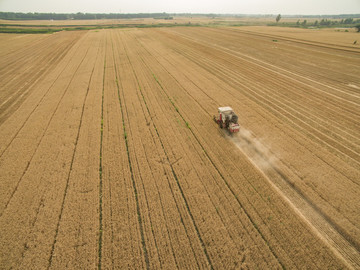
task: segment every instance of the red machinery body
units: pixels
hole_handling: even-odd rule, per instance
[[[230,107],[219,107],[218,109],[218,113],[219,113],[218,117],[214,116],[214,121],[218,124],[220,128],[225,128],[231,133],[235,133],[239,132],[240,128],[239,124],[238,123],[238,116],[234,113],[232,108]]]

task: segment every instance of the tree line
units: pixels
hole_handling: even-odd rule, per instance
[[[167,19],[171,18],[169,14],[165,13],[138,13],[128,14],[112,13],[108,14],[102,13],[80,13],[82,12],[74,13],[68,13],[70,14],[62,13],[28,13],[6,12],[0,12],[0,19],[9,20],[72,20],[70,19],[77,20],[82,20],[105,19],[122,19],[145,18],[158,18]]]
[[[283,23],[282,26],[286,26],[295,27],[293,26],[300,27],[307,27],[311,26],[316,27],[334,27],[338,26],[347,27],[353,27],[357,28],[358,32],[360,32],[360,19],[355,19],[351,17],[346,17],[348,18],[343,18],[340,20],[331,19],[333,20],[327,19],[316,20],[312,23],[308,23],[308,22],[305,18],[301,23],[299,19],[295,25],[292,23]],[[276,23],[277,26],[282,17],[281,14],[278,14],[275,19]],[[267,24],[270,25],[274,25],[272,24]]]

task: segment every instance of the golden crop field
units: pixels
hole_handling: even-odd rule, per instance
[[[0,269],[124,269],[196,269],[296,269],[360,269],[360,45],[352,42],[359,38],[359,33],[267,27],[172,27],[138,29],[134,28],[81,31],[63,31],[52,34],[29,35],[0,33]],[[218,127],[213,118],[219,106],[231,106],[239,117],[240,132],[232,136]]]

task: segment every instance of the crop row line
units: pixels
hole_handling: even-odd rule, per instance
[[[4,61],[3,63],[4,65],[8,65],[9,63],[14,62],[14,55],[16,55],[17,59],[20,59],[27,55],[29,55],[29,51],[33,51],[35,47],[35,49],[41,49],[40,45],[43,41],[43,39],[38,39],[38,37],[35,38],[37,39],[26,40],[28,41],[22,41],[21,47],[17,48],[14,46],[11,51],[6,52],[4,51],[0,52],[3,54],[1,56]],[[6,45],[13,43],[14,39],[7,40],[8,44],[4,41],[2,42],[2,46]],[[45,37],[45,39],[48,38],[52,38],[50,37]],[[2,70],[0,67],[0,71]]]
[[[151,121],[159,141],[167,160],[174,178],[181,194],[187,210],[200,242],[207,260],[211,269],[214,269],[209,255],[204,242],[200,234],[200,232],[193,216],[190,209],[189,204],[186,198],[183,190],[180,184],[179,180],[172,163],[171,164],[169,156],[166,150],[164,144],[158,131],[158,129],[154,121]],[[149,108],[144,94],[141,88],[141,86],[133,66],[128,55],[126,48],[125,47],[126,54],[129,61],[132,67],[133,73],[137,81],[139,91],[142,98],[147,111],[150,116],[151,114],[150,110]]]
[[[0,157],[3,157],[2,156],[14,140],[33,114],[35,111],[40,105],[51,89],[58,80],[64,71],[65,70],[67,69],[67,65],[64,65],[64,67],[58,74],[55,79],[46,91],[34,108],[28,115],[24,122],[13,136],[11,140],[0,154]],[[70,81],[72,80],[76,71],[75,71]],[[79,65],[80,66],[81,62]]]
[[[51,44],[49,47],[49,43],[54,43],[54,36],[52,37],[46,38],[35,43],[27,47],[20,52],[16,53],[15,52],[6,59],[7,57],[3,55],[2,62],[0,68],[1,75],[0,76],[1,79],[8,77],[11,79],[15,76],[9,76],[12,72],[20,63],[23,68],[30,63],[30,64],[34,62],[34,60],[37,61],[42,58],[47,58],[44,55],[44,50],[51,48]],[[16,58],[14,61],[14,54]],[[48,39],[52,39],[51,41]],[[21,74],[18,75],[21,76]],[[1,82],[4,83],[4,81]]]
[[[2,99],[2,103],[0,105],[0,110],[1,116],[0,121],[3,122],[5,112],[10,109],[14,104],[16,100],[22,97],[28,93],[34,86],[37,82],[43,78],[49,71],[50,66],[61,56],[68,53],[60,48],[53,52],[54,56],[49,58],[47,54],[43,59],[47,62],[43,65],[43,61],[33,61],[31,65],[26,69],[21,71],[21,76],[7,76],[12,79],[3,85],[0,86],[4,90]],[[34,66],[41,64],[42,68],[36,69],[34,70]],[[34,72],[28,72],[29,69]],[[7,93],[11,91],[11,94]],[[10,70],[13,72],[15,70]],[[60,53],[57,52],[60,51]]]
[[[21,76],[8,76],[13,79],[0,86],[6,91],[2,94],[6,96],[2,98],[2,102],[0,105],[0,123],[3,123],[7,118],[11,111],[21,105],[22,100],[28,95],[35,89],[36,83],[43,79],[46,75],[50,73],[50,68],[55,67],[58,62],[63,58],[74,45],[78,41],[75,39],[69,44],[62,45],[57,47],[55,51],[51,52],[50,58],[48,54],[42,57],[39,56],[32,60],[31,64],[27,64],[28,68],[24,69],[25,66],[24,63],[20,69]],[[41,68],[33,70],[35,64],[39,65],[40,63]],[[11,68],[10,71],[15,72]],[[44,50],[42,50],[43,55]]]
[[[147,224],[147,228],[150,227],[154,242],[155,249],[158,253],[159,247],[158,240],[154,233],[153,225],[153,221],[151,218],[149,200],[147,193],[147,189],[145,187],[145,182],[143,177],[141,168],[144,167],[139,164],[139,159],[136,146],[133,139],[134,138],[133,134],[136,134],[136,129],[138,125],[131,126],[131,123],[133,120],[129,114],[129,110],[127,105],[128,103],[126,100],[126,95],[131,95],[132,91],[126,91],[130,89],[125,86],[121,84],[122,93],[123,101],[126,117],[126,119],[129,124],[129,128],[130,138],[127,133],[125,137],[129,138],[129,148],[133,147],[133,152],[128,151],[130,156],[134,152],[133,161],[135,174],[137,173],[138,178],[139,178],[137,182],[139,189],[143,188],[143,200],[146,204],[146,208],[142,212],[144,223],[143,221],[144,227],[148,217],[149,226]],[[120,36],[117,36],[119,43],[122,43],[121,47],[121,51],[125,51],[125,55],[127,56],[125,45]],[[117,55],[118,59],[122,62],[124,56],[122,53],[121,55]],[[164,209],[161,198],[160,199],[161,208],[164,214]],[[160,268],[162,268],[162,261],[163,260],[159,259]],[[136,91],[136,96],[141,103],[140,97]],[[170,247],[173,253],[174,253],[172,244],[170,242]],[[159,195],[158,187],[155,180],[156,189]],[[146,154],[145,154],[148,164],[149,162]],[[148,257],[152,255],[150,251]],[[123,64],[127,63],[126,59]],[[124,68],[122,68],[128,70],[128,67]],[[143,108],[141,107],[142,111],[144,112]],[[131,65],[130,61],[128,65]],[[150,257],[148,262],[150,263]],[[126,84],[127,81],[123,82]],[[146,226],[144,230],[146,231]],[[151,248],[149,246],[149,251]],[[121,74],[118,75],[121,77]],[[147,238],[150,240],[150,237]],[[148,244],[151,246],[151,243]],[[131,100],[131,96],[129,97]],[[145,241],[145,234],[144,239]]]
[[[346,61],[349,60],[354,60],[354,54],[359,53],[359,51],[348,52],[340,54],[336,54],[331,50],[327,50],[316,48],[307,44],[304,46],[295,41],[290,39],[291,42],[285,42],[281,43],[281,54],[278,62],[276,63],[283,67],[286,62],[287,68],[290,64],[292,71],[316,80],[322,80],[323,76],[328,75],[330,70],[341,76],[343,74],[339,69],[335,70],[334,67],[339,65],[343,65],[345,60],[347,68],[354,69],[346,74],[354,77],[358,77],[356,71],[355,71],[358,66],[354,61]],[[263,36],[257,32],[243,31],[239,29],[220,29],[222,30],[206,28],[206,31],[212,31],[210,35],[204,31],[196,35],[206,38],[212,44],[221,44],[233,50],[240,51],[241,46],[246,46],[248,40],[258,41],[260,37],[265,43],[261,42],[261,49],[266,52],[266,55],[262,54],[265,60],[267,56],[274,56],[274,47],[280,49],[276,46],[268,46],[265,42],[270,42],[269,38],[274,38],[274,36]],[[302,60],[309,56],[309,52],[312,52],[310,64],[322,62],[326,61],[329,66],[316,66],[316,74],[313,69],[306,68],[310,62],[303,62]],[[355,89],[348,88],[346,91],[349,95],[356,93]],[[286,59],[290,59],[288,58],[299,59],[299,61],[294,61],[293,63],[289,63]],[[336,84],[327,81],[327,84],[335,86]],[[328,61],[328,56],[333,57],[333,60]],[[238,40],[240,40],[244,43],[239,44]],[[230,43],[224,43],[225,40]]]
[[[32,77],[37,78],[42,71],[47,72],[49,66],[56,64],[55,60],[67,54],[67,53],[76,43],[79,39],[73,39],[68,44],[64,42],[56,47],[51,51],[47,51],[49,44],[43,48],[39,50],[38,54],[33,55],[29,59],[26,57],[20,58],[20,60],[9,65],[5,66],[6,70],[0,77],[2,79],[1,83],[1,87],[4,88],[14,81],[19,84],[20,80],[17,78],[21,78],[22,81],[28,81]],[[42,68],[34,69],[34,66],[39,66],[40,63],[41,67]],[[24,58],[28,61],[23,62]],[[14,74],[15,72],[15,76],[10,74]],[[8,80],[4,79],[8,78]]]
[[[113,50],[113,55],[115,71],[116,83],[119,102],[122,118],[122,123],[123,127],[125,144],[129,166],[132,183],[134,191],[137,213],[138,221],[140,230],[142,247],[144,254],[146,266],[147,269],[150,269],[150,263],[147,248],[146,249],[145,237],[142,218],[141,216],[140,205],[138,197],[138,192],[136,186],[134,174],[133,170],[132,165],[129,149],[128,137],[126,131],[126,126],[124,116],[124,108],[121,97],[120,92],[120,88],[118,80],[118,73],[116,64],[115,60],[114,49]]]
[[[64,208],[66,198],[69,185],[70,178],[76,153],[80,132],[82,125],[83,117],[85,109],[85,106],[90,88],[90,86],[93,75],[95,68],[95,63],[94,65],[87,85],[87,88],[86,93],[84,98],[81,112],[79,125],[75,141],[74,148],[72,156],[69,170],[66,181],[66,185],[64,191],[61,207],[57,224],[55,232],[54,240],[52,245],[51,252],[47,269],[49,269],[51,266],[52,261],[54,253],[55,245],[56,245],[59,228]],[[95,58],[97,58],[99,53],[100,47],[98,48],[97,54]]]
[[[223,51],[223,53],[228,54],[232,56],[243,60],[247,62],[251,62],[252,64],[269,71],[280,76],[299,83],[308,87],[310,82],[333,90],[337,92],[345,93],[349,95],[349,93],[342,90],[336,88],[330,85],[325,84],[299,74],[292,72],[288,70],[275,65],[245,54],[238,51],[235,51],[220,45],[214,44],[212,46],[218,49]],[[319,88],[313,87],[314,90],[344,101],[358,107],[360,106],[357,102],[354,102],[335,94],[333,94]],[[196,43],[200,43],[198,41],[185,35],[180,35],[184,38]],[[360,97],[350,94],[351,95],[360,100]],[[308,81],[306,83],[302,81],[302,80]],[[206,41],[205,44],[210,45]]]
[[[101,108],[101,113],[100,134],[100,147],[99,154],[100,152],[99,161],[99,227],[98,248],[98,270],[101,270],[102,256],[102,247],[103,225],[103,191],[103,180],[102,176],[103,170],[102,158],[103,154],[103,131],[104,123],[103,125],[104,113],[104,97],[105,81],[106,59],[106,54],[107,42],[106,40],[105,47],[105,54],[104,58],[103,77],[102,87]]]
[[[280,36],[275,37],[280,40],[290,41],[291,42],[303,44],[309,46],[314,46],[322,48],[325,48],[329,50],[333,50],[349,52],[354,53],[359,53],[359,51],[354,50],[354,48],[350,46],[335,44],[334,45],[323,42],[315,41],[308,41],[308,40],[290,37]],[[255,35],[258,36],[268,38],[273,38],[274,36],[261,33],[262,34],[244,30],[236,29],[237,30],[232,32],[239,32],[253,36]]]
[[[52,120],[60,105],[60,104],[68,90],[70,85],[74,78],[79,68],[85,59],[87,54],[88,54],[89,48],[88,48],[82,60],[79,64],[72,76],[72,77],[69,82],[57,104],[51,116],[46,125],[39,141],[34,151],[29,160],[27,165],[24,170],[14,189],[5,205],[4,210],[0,213],[0,217],[1,217],[3,213],[8,206],[19,186],[31,163],[33,158],[38,150],[41,143]],[[18,131],[4,151],[9,147],[20,131],[25,125],[30,117],[30,114],[29,116],[22,126]],[[39,106],[40,102],[39,102],[32,112],[34,112],[37,107]],[[50,91],[51,87],[50,87],[47,92],[47,93]],[[54,82],[52,85],[56,84]]]
[[[175,109],[175,110],[180,116],[187,127],[192,133],[195,138],[196,138],[197,142],[201,147],[203,152],[206,154],[206,158],[211,161],[212,164],[216,170],[218,174],[222,177],[223,181],[226,181],[224,177],[216,166],[215,164],[206,151],[206,150],[201,143],[194,133],[188,121],[187,122],[184,116],[180,113],[178,108],[176,107],[175,103],[171,97],[167,94],[164,88],[156,77],[154,73],[152,73],[152,75],[165,94],[167,98]],[[269,244],[266,240],[264,235],[261,234],[266,243],[269,247],[274,256],[278,261],[281,265],[281,263],[276,255],[269,245]],[[252,219],[249,218],[249,219],[256,229],[259,231],[255,223]],[[151,71],[151,69],[140,56],[145,66],[146,65]],[[143,48],[145,50],[150,54],[150,52],[139,42],[140,44]],[[249,217],[250,217],[248,213],[244,210],[245,214]],[[194,99],[185,89],[184,90]],[[200,104],[199,104],[202,109],[205,110]],[[234,195],[234,192],[228,187]],[[161,62],[158,64],[162,66]],[[236,200],[238,200],[237,196],[236,198],[235,196]],[[241,207],[243,209],[242,204]],[[205,112],[208,114],[206,111]]]

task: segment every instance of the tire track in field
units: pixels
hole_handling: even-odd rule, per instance
[[[102,151],[101,156],[101,185],[102,185],[100,194],[101,220],[101,229],[99,239],[99,258],[98,269],[100,270],[103,264],[102,261],[103,257],[102,252],[103,254],[103,237],[104,233],[103,230],[104,224],[103,215],[104,209],[103,198],[104,194],[103,189],[104,189],[103,170],[103,158],[104,156],[103,151],[104,145],[102,140],[101,151]],[[111,38],[107,34],[106,38],[105,51],[104,65],[103,90],[102,103],[102,107],[101,136],[104,137],[103,127],[104,129],[104,111],[105,93],[106,83],[105,84],[108,66],[111,62],[110,55],[114,55],[110,51],[109,46]],[[114,228],[112,220],[113,220],[113,202],[112,189],[113,189],[111,181],[109,181],[109,196],[108,194],[110,204],[109,208],[111,236],[111,245],[113,245],[114,235]],[[112,259],[114,255],[113,247],[110,251],[111,255]],[[113,261],[112,263],[112,269],[114,266]],[[113,50],[113,46],[111,49]]]
[[[87,99],[92,78],[95,67],[96,62],[95,60],[94,65],[88,83],[88,84],[82,107],[79,125],[75,141],[73,153],[71,160],[69,171],[67,176],[65,188],[60,211],[58,221],[56,227],[54,239],[51,250],[50,256],[48,261],[49,261],[47,268],[48,269],[51,267],[55,246],[57,239],[59,228],[60,223],[62,216],[65,202],[68,189],[69,185],[70,176],[71,174],[75,156],[80,133],[80,130],[82,126],[83,117],[85,108],[85,106]],[[100,50],[100,45],[99,47],[95,59],[97,58]],[[87,52],[84,58],[84,60],[87,54]],[[75,71],[74,76],[76,73]]]
[[[101,229],[99,239],[99,256],[98,269],[101,270],[103,263],[102,265],[103,254],[102,256],[103,250],[103,234],[104,236],[103,229],[104,225],[103,214],[103,190],[104,186],[103,175],[103,153],[101,153],[101,186],[101,193],[99,189],[100,196],[101,218],[100,226],[101,224]],[[108,65],[111,61],[108,58],[111,52],[108,53],[108,41],[110,45],[110,39],[107,34],[106,38],[105,51],[104,65],[103,90],[102,102],[102,106],[101,137],[105,136],[103,131],[104,125],[103,121],[104,119],[104,111],[105,89],[105,84]],[[108,194],[110,204],[109,208],[110,216],[110,220],[113,221],[113,207],[112,184],[109,180],[109,196]],[[110,222],[111,234],[111,243],[113,246],[114,233],[114,229],[113,222]],[[113,258],[113,250],[111,247],[111,258]],[[103,152],[103,142],[101,146]],[[112,267],[114,267],[113,262],[112,263]]]
[[[126,46],[124,45],[126,56],[131,66],[132,72],[135,77],[138,91],[137,96],[139,97],[139,101],[143,104],[142,109],[144,111],[143,105],[145,107],[147,112],[149,116],[151,116],[149,107],[145,97],[142,90],[139,79],[136,73],[132,63],[130,60]],[[158,130],[155,123],[153,123],[155,133],[155,137],[152,132],[151,135],[154,141],[158,141],[158,145],[160,145],[162,150],[161,153],[165,155],[166,158],[169,158],[167,153],[164,152],[164,146],[162,141],[159,136]],[[176,264],[177,268],[179,268],[179,263],[178,265],[177,257],[175,254],[172,241],[171,242],[172,237],[170,237],[169,231],[168,227],[170,223],[165,223],[168,231],[169,242],[172,250],[172,254]],[[174,201],[178,213],[181,218],[180,220],[186,232],[187,230],[183,220],[183,218],[178,205],[178,202],[174,199]],[[177,176],[172,169],[173,169],[173,164],[170,164],[170,160],[167,164],[170,166],[171,173],[174,177],[175,183],[177,180]],[[172,197],[175,198],[174,192],[172,187],[170,183],[170,178],[166,177],[170,190]],[[197,253],[195,252],[188,234],[186,234],[190,244],[191,249],[193,252],[195,259]],[[158,194],[159,192],[158,185],[155,180],[155,185],[157,186]],[[168,171],[163,167],[166,176]],[[164,208],[162,206],[164,218],[165,216]],[[196,264],[200,267],[198,262],[196,259]],[[144,184],[143,186],[144,190],[146,190]],[[179,257],[179,260],[184,258]],[[154,235],[155,240],[156,242],[156,238]],[[147,124],[150,125],[150,123]],[[161,202],[161,197],[160,200]],[[195,229],[196,231],[196,226]],[[160,263],[161,265],[161,260]]]
[[[37,152],[38,149],[54,116],[58,109],[60,104],[68,90],[70,85],[74,78],[79,68],[85,59],[87,54],[89,50],[89,47],[86,52],[84,57],[77,67],[70,80],[67,86],[55,108],[55,109],[51,115],[50,119],[48,121],[39,141],[36,146],[35,150],[31,156],[26,167],[16,185],[15,188],[6,203],[4,208],[0,213],[0,217],[1,217],[11,201],[19,186],[30,165],[33,158]],[[29,115],[29,116],[22,126],[21,128],[24,127],[27,121],[30,117],[32,115]],[[11,142],[16,138],[17,134],[19,133],[21,129],[19,129],[19,130],[14,137]],[[40,102],[34,109],[32,112],[34,112],[36,109],[40,104]],[[47,93],[50,91],[51,87],[50,87],[47,92]],[[7,146],[6,150],[10,145],[11,143]],[[44,95],[42,99],[46,96]],[[54,83],[52,85],[56,83],[54,81]]]
[[[161,129],[161,125],[151,124],[153,122],[151,114],[150,109],[148,105],[147,99],[144,94],[148,88],[146,87],[148,81],[152,82],[153,76],[146,76],[143,67],[144,66],[141,61],[137,61],[138,65],[134,64],[134,69],[138,72],[137,77],[137,85],[136,89],[138,89],[137,95],[141,104],[142,109],[146,116],[144,117],[150,117],[151,120],[146,120],[148,126],[152,125],[155,129],[150,129],[153,140],[156,144],[156,148],[159,148],[159,153],[160,161],[156,161],[160,164],[164,164],[162,166],[165,174],[164,181],[166,181],[170,190],[166,189],[164,190],[163,185],[158,183],[158,181],[154,181],[155,184],[158,191],[159,198],[162,191],[172,194],[172,198],[176,198],[174,194],[178,192],[176,180],[174,177],[172,179],[173,172],[169,171],[182,157],[172,162],[170,166],[166,156],[170,159],[169,153],[167,152],[165,157],[165,154],[163,148],[165,148],[163,141],[159,142],[159,137],[158,128]],[[192,264],[188,263],[191,259],[190,254],[185,256],[189,257],[184,265],[184,253],[188,253],[188,251],[180,251],[179,248],[184,249],[184,245],[182,244],[176,243],[178,237],[182,237],[182,231],[180,228],[174,236],[174,227],[171,225],[178,226],[174,224],[173,220],[169,220],[169,213],[174,211],[173,208],[169,209],[170,201],[166,209],[162,206],[163,211],[162,214],[165,219],[166,219],[165,224],[167,228],[169,240],[169,245],[171,246],[174,259],[177,267],[181,269],[186,268],[193,267],[194,264],[198,265],[198,268],[204,267],[204,260],[199,261],[198,252],[203,252],[201,242],[198,246],[195,239],[194,241],[194,237],[196,237],[196,230],[194,233],[191,229],[192,237],[187,231],[186,226],[191,226],[192,222],[186,214],[188,210],[183,208],[182,207],[187,205],[182,204],[182,197],[178,203],[178,199],[174,199],[173,202],[175,202],[175,206],[170,206],[177,209],[177,214],[180,218],[179,222],[182,224],[185,230],[185,234],[189,242],[190,246],[185,249],[191,249],[194,256],[193,258],[198,259]],[[136,49],[132,53],[132,59],[135,63],[134,59],[139,60],[141,57]],[[144,191],[149,190],[154,187],[144,186]],[[185,214],[178,209],[180,209],[178,204],[181,204],[181,208],[185,210]],[[152,105],[158,107],[162,107],[164,104],[156,103],[160,105]],[[159,255],[163,254],[163,248],[159,250]],[[127,40],[130,44],[133,44],[133,40]],[[193,247],[194,243],[197,248],[195,251]],[[169,201],[165,198],[164,202],[165,204]],[[176,246],[176,252],[174,252],[173,246]],[[157,113],[161,110],[156,110],[157,112],[154,114],[160,115]],[[150,197],[153,201],[157,199]],[[157,100],[154,96],[154,101],[157,102]],[[156,81],[154,87],[157,87]],[[153,222],[156,223],[156,218]],[[127,69],[129,67],[123,67]],[[177,177],[180,177],[177,173]],[[163,181],[159,179],[159,182]],[[159,201],[162,201],[161,197]],[[129,115],[131,112],[129,110]],[[169,134],[170,138],[172,136]],[[132,50],[133,46],[131,45]],[[151,88],[154,86],[150,86]],[[148,101],[151,99],[150,97]],[[144,132],[144,136],[146,136]]]
[[[93,63],[92,59],[96,57],[96,49],[100,49],[98,56],[95,61],[95,69],[92,76],[89,90],[85,105],[80,132],[66,196],[50,269],[94,269],[98,268],[99,253],[100,215],[99,195],[100,191],[99,158],[100,154],[101,132],[100,128],[101,122],[101,105],[103,82],[105,46],[106,37],[104,30],[97,33],[90,31],[90,50],[87,59],[81,68],[86,72],[80,71],[71,88],[71,92],[80,92],[76,96],[76,105],[68,110],[64,116],[70,120],[66,123],[76,123],[71,125],[72,141],[66,144],[70,147],[71,152],[67,151],[67,163],[66,170],[62,174],[61,181],[63,182],[61,190],[57,194],[57,210],[52,219],[52,231],[49,235],[48,246],[42,265],[47,266],[58,217],[67,174],[70,168],[71,156],[73,152],[76,134],[79,125],[82,103],[86,93],[87,82],[91,75]],[[67,112],[72,113],[74,108],[76,112],[76,119],[67,117]],[[67,98],[67,104],[72,103],[73,98]],[[38,256],[33,251],[32,256]]]

